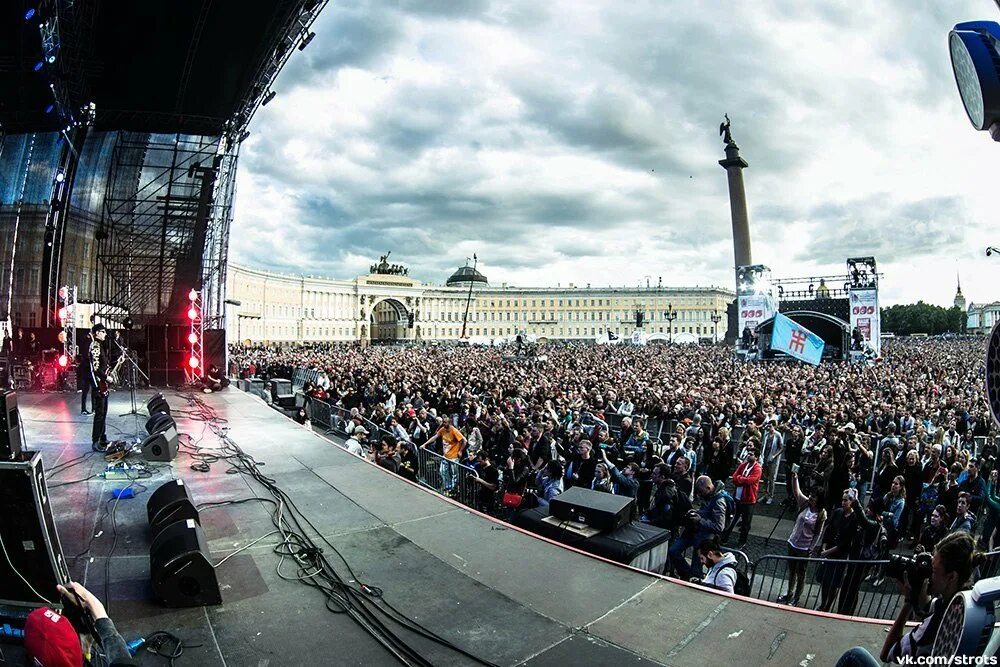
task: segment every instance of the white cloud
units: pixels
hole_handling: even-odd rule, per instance
[[[993,17],[990,3],[968,0],[936,6],[902,0],[875,3],[766,0],[721,6],[682,2],[469,2],[331,3],[315,26],[317,37],[303,53],[296,53],[276,84],[277,98],[258,113],[242,153],[232,247],[235,260],[283,270],[352,277],[388,248],[423,280],[439,282],[475,251],[491,281],[521,284],[636,284],[661,275],[666,284],[732,284],[731,226],[718,124],[726,111],[750,168],[746,173],[755,260],[769,264],[777,277],[841,272],[846,255],[876,253],[885,275],[884,294],[888,301],[951,302],[956,268],[961,267],[964,291],[971,300],[994,300],[995,267],[981,252],[992,239],[994,144],[969,127],[951,77],[945,36],[955,21]]]

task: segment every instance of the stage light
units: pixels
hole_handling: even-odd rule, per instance
[[[57,339],[59,343],[65,343],[66,341],[66,335],[65,331],[60,331],[57,336]]]
[[[41,71],[41,70],[44,66],[44,62],[42,61],[38,61],[34,66],[34,71],[37,72]]]
[[[198,293],[195,289],[191,289],[188,296],[190,301],[196,301],[198,298]]]
[[[64,299],[68,298],[68,288],[65,286],[63,286],[59,288],[58,293],[59,298]],[[57,176],[57,180],[59,180],[58,178]]]
[[[63,355],[60,355],[58,360],[59,366],[64,368],[67,367],[68,363],[68,356],[65,354],[61,354]]]
[[[54,109],[54,105],[53,104],[49,104],[45,109],[45,113],[48,114],[52,113]]]
[[[194,345],[198,341],[198,337],[196,333],[192,332],[188,335],[188,340],[190,344]]]
[[[315,32],[309,32],[304,38],[297,48],[301,51],[304,50],[308,45],[315,37]]]
[[[56,59],[55,55],[49,55],[46,60],[49,64],[53,64],[54,63]]]
[[[58,316],[60,320],[65,320],[67,317],[68,313],[67,308],[63,307],[58,309]]]
[[[61,183],[64,182],[65,178],[65,174],[61,169],[59,170],[58,170],[56,174],[55,179],[57,183]]]
[[[276,95],[275,91],[269,91],[263,99],[261,103],[262,106],[266,106],[269,102],[273,100]]]
[[[198,314],[196,309],[192,307],[188,311],[188,315],[189,319],[194,320],[196,319]]]
[[[188,363],[189,367],[193,369],[198,368],[200,363],[197,357],[193,356],[191,358],[190,356]]]
[[[35,17],[36,13],[36,9],[34,8],[29,8],[26,12],[24,16],[25,20],[28,21]]]

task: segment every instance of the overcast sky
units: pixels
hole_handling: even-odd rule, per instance
[[[875,255],[884,271],[883,303],[923,300],[950,305],[960,269],[964,293],[973,302],[999,299],[1000,258],[983,256],[986,245],[1000,243],[995,221],[999,146],[968,123],[951,73],[946,34],[958,20],[1000,19],[996,5],[988,0],[858,0],[713,2],[413,0],[358,2],[332,0],[313,27],[317,37],[303,52],[296,51],[275,84],[277,98],[258,112],[242,150],[232,244],[233,260],[256,267],[341,278],[360,276],[387,249],[420,280],[440,283],[475,252],[491,283],[529,286],[654,284],[661,275],[666,285],[733,285],[732,234],[719,124],[727,111],[744,158],[754,260],[769,265],[777,277],[841,273],[848,255]]]

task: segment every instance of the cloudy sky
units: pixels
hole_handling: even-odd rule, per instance
[[[276,83],[277,96],[255,119],[242,150],[232,245],[234,261],[257,267],[342,278],[358,276],[386,249],[419,279],[439,283],[475,252],[493,285],[634,285],[663,278],[664,285],[732,285],[732,234],[719,124],[726,111],[744,158],[754,260],[771,266],[776,277],[842,273],[847,255],[876,255],[884,274],[883,302],[952,302],[957,269],[970,300],[996,300],[1000,259],[984,257],[985,246],[1000,243],[995,227],[996,165],[1000,147],[968,123],[951,73],[946,33],[959,20],[1000,18],[990,0],[822,0],[752,0],[748,2],[403,0],[374,2],[332,0],[314,26],[317,38],[302,52],[296,52]]]

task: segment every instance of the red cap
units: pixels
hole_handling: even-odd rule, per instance
[[[31,665],[42,667],[78,667],[83,664],[83,657],[79,638],[75,629],[65,617],[46,607],[42,607],[30,613],[26,621],[24,632],[24,646]]]

